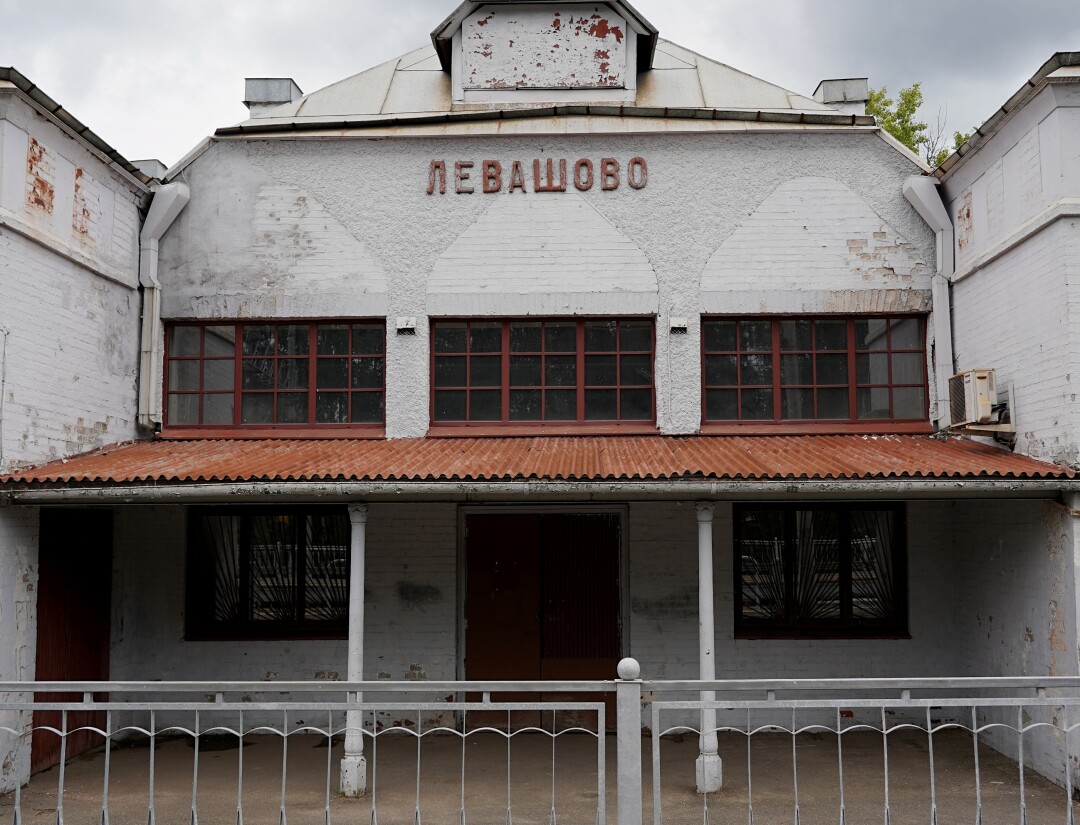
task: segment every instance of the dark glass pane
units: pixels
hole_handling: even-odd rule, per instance
[[[585,395],[585,420],[617,420],[617,390],[586,390]]]
[[[305,557],[304,620],[327,622],[348,622],[348,559],[350,548],[350,524],[343,514],[318,514],[305,517],[306,548]]]
[[[244,393],[242,399],[241,424],[273,424],[273,395],[261,393]]]
[[[434,401],[434,421],[466,421],[466,407],[467,399],[465,390],[454,390],[452,391],[436,391]]]
[[[774,419],[773,404],[773,389],[756,389],[754,390],[743,390],[741,394],[741,415],[743,420],[770,420]]]
[[[169,350],[170,356],[184,356],[197,357],[201,355],[201,334],[202,328],[198,326],[175,326],[170,329]]]
[[[738,392],[734,390],[707,390],[706,395],[706,419],[712,421],[730,421],[738,419]]]
[[[317,392],[316,397],[316,422],[320,424],[343,423],[348,422],[348,394],[344,392]]]
[[[251,587],[250,600],[251,618],[258,621],[294,621],[297,617],[296,563],[297,559],[295,516],[266,516],[250,517],[251,543],[249,555]]]
[[[767,385],[772,383],[772,355],[745,355],[740,357],[741,375],[741,385]]]
[[[858,510],[851,511],[849,518],[850,522],[852,617],[855,621],[896,621],[902,609],[898,604],[899,592],[894,542],[895,532],[895,512],[888,510]]]
[[[232,324],[227,326],[209,326],[205,327],[204,343],[205,357],[235,357],[236,329]]]
[[[651,321],[641,320],[619,321],[620,351],[642,351],[651,352],[653,348],[653,325]]]
[[[308,373],[309,365],[307,359],[290,358],[278,360],[278,368],[277,385],[278,389],[307,389],[309,385],[309,378]]]
[[[922,320],[917,318],[898,318],[890,320],[891,330],[891,346],[892,350],[905,349],[921,349],[924,343],[924,337],[922,331]]]
[[[502,348],[502,324],[498,322],[473,322],[470,327],[470,351],[474,353],[489,352],[500,352]]]
[[[842,320],[819,320],[815,322],[816,340],[816,350],[841,351],[847,349],[847,322]]]
[[[891,418],[889,388],[880,388],[858,389],[857,394],[857,413],[859,419],[878,419]]]
[[[352,388],[381,388],[384,383],[384,370],[385,362],[383,357],[372,357],[368,358],[352,358],[352,371],[351,384]]]
[[[316,341],[316,351],[318,355],[349,355],[351,350],[350,335],[350,329],[348,325],[340,324],[325,324],[317,326]]]
[[[747,321],[743,320],[739,325],[741,350],[748,352],[769,352],[772,348],[772,321]]]
[[[542,328],[540,322],[515,322],[510,324],[510,349],[514,352],[530,352],[537,353],[542,351]]]
[[[550,352],[576,352],[577,348],[576,338],[577,332],[577,325],[573,322],[550,322],[544,325],[544,333],[545,351]]]
[[[704,345],[706,351],[733,352],[737,350],[737,330],[735,321],[719,321],[711,320],[705,322],[703,327]]]
[[[801,354],[797,355],[781,355],[781,384],[786,385],[812,385],[814,381],[812,356],[808,354]]]
[[[470,404],[469,417],[471,421],[496,421],[501,420],[501,390],[485,390],[483,391],[471,391],[470,396]]]
[[[846,355],[820,355],[816,356],[817,379],[816,384],[823,385],[848,384],[848,359]]]
[[[274,389],[274,359],[244,359],[242,363],[242,389]]]
[[[174,391],[196,391],[200,389],[199,382],[200,378],[200,361],[196,360],[188,361],[169,361],[168,389]]]
[[[796,622],[811,624],[820,621],[836,621],[841,617],[840,584],[839,517],[836,510],[797,511],[795,515],[796,527],[794,560],[792,581]]]
[[[818,413],[818,419],[841,420],[850,419],[849,402],[849,390],[845,388],[819,389],[817,393]]]
[[[541,355],[524,355],[522,356],[510,356],[510,384],[517,386],[540,386],[542,382]]]
[[[352,354],[382,354],[385,349],[385,327],[381,324],[354,324],[352,330]]]
[[[558,420],[577,420],[577,394],[575,390],[550,390],[545,392],[545,420],[553,421]]]
[[[347,358],[318,358],[316,365],[317,372],[316,383],[317,388],[327,388],[331,389],[346,388],[349,382],[348,371],[349,362]]]
[[[591,386],[613,386],[617,384],[617,355],[587,355],[585,359],[585,384]]]
[[[886,318],[867,318],[865,319],[858,319],[854,322],[855,332],[855,344],[857,349],[864,350],[887,350]]]
[[[606,321],[586,322],[585,327],[585,352],[614,352],[617,348],[617,321]]]
[[[546,356],[545,361],[545,377],[547,386],[572,386],[576,384],[576,356]]]
[[[168,394],[168,423],[173,426],[194,425],[199,424],[199,395],[186,395]]]
[[[856,355],[856,371],[858,384],[889,384],[888,355],[885,353],[865,353]]]
[[[288,424],[308,423],[308,393],[279,393],[277,397],[277,423]]]
[[[814,391],[810,389],[782,389],[781,394],[781,418],[787,420],[814,419]]]
[[[436,353],[465,353],[467,349],[467,325],[462,322],[440,322],[435,324],[434,331],[434,348]]]
[[[278,329],[278,354],[284,356],[294,356],[307,355],[309,351],[309,339],[310,329],[308,325],[280,325]]]
[[[622,355],[620,359],[620,384],[630,386],[651,386],[653,381],[652,370],[652,355]]]
[[[470,360],[470,386],[500,386],[502,382],[502,356],[495,355],[493,356],[473,356]]]
[[[273,355],[275,351],[275,327],[271,325],[246,325],[243,331],[242,353],[246,356],[266,356]]]
[[[926,417],[927,413],[926,409],[925,390],[920,387],[895,387],[893,391],[893,416],[898,419],[921,419]]]
[[[511,421],[536,421],[541,420],[542,400],[542,392],[538,390],[511,390],[509,399],[510,405],[509,417]]]
[[[383,392],[351,392],[351,407],[350,418],[353,423],[381,423],[383,419]]]
[[[812,322],[808,320],[785,320],[780,322],[781,349],[787,351],[799,350],[807,351],[812,349]]]
[[[435,387],[460,387],[466,385],[467,371],[467,359],[463,356],[438,356],[435,360]]]
[[[203,394],[203,424],[220,424],[227,428],[232,426],[232,411],[233,397],[231,392]]]
[[[892,384],[923,384],[924,360],[922,353],[897,353],[892,355]]]
[[[707,355],[705,359],[706,385],[734,386],[738,384],[737,355]]]
[[[653,416],[652,403],[652,390],[646,389],[621,390],[621,403],[620,416],[621,420],[651,420]]]
[[[224,391],[233,389],[235,380],[235,359],[226,360],[209,360],[204,362],[203,371],[203,389],[207,391]]]
[[[783,548],[788,546],[785,511],[775,509],[741,511],[736,525],[737,549],[739,556],[741,599],[741,616],[748,620],[783,621],[788,620],[787,567]]]

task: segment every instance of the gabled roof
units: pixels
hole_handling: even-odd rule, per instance
[[[517,103],[479,107],[471,103],[464,111],[451,103],[451,79],[444,71],[434,46],[426,46],[311,93],[239,125],[218,130],[218,136],[313,129],[358,128],[366,124],[405,123],[459,118],[463,120],[526,116],[530,111],[551,115],[555,108],[550,103],[531,105]],[[640,76],[636,103],[614,106],[615,114],[677,117],[679,111],[688,116],[721,119],[728,115],[741,119],[769,120],[771,116],[783,122],[816,122],[824,124],[874,126],[873,118],[847,116],[823,104],[703,56],[668,41],[657,40],[653,70]],[[598,115],[606,107],[591,105],[575,107]]]
[[[1076,478],[1075,471],[965,439],[907,435],[647,436],[576,436],[400,439],[396,440],[329,439],[159,440],[120,445],[0,477],[0,492],[39,488],[56,489],[121,485],[185,485],[216,482],[447,482],[557,481],[566,482],[678,481],[867,481],[878,480],[1001,481],[1066,481]]]
[[[490,5],[500,6],[565,4],[565,0],[483,0],[479,2],[472,0],[466,0],[431,33],[432,42],[438,54],[443,72],[451,72],[451,60],[452,38],[469,16],[483,6]],[[608,6],[625,19],[627,23],[639,36],[637,71],[646,72],[652,68],[654,53],[658,38],[658,29],[647,20],[628,3],[623,0],[605,0],[604,5]]]

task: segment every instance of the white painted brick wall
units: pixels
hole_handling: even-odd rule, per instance
[[[33,679],[36,647],[36,593],[38,573],[38,512],[36,508],[22,508],[0,507],[0,681]],[[0,794],[12,790],[15,782],[24,781],[29,771],[29,738],[17,739],[9,734],[0,733]],[[0,712],[0,726],[20,730],[29,730],[30,715],[11,712]]]
[[[0,470],[42,462],[133,438],[135,433],[139,298],[135,291],[88,273],[70,261],[7,229],[0,227],[0,325],[8,329],[4,375],[4,394],[0,435]]]
[[[1078,446],[1080,422],[1076,410],[1076,382],[1080,381],[1080,354],[1075,337],[1080,301],[1068,273],[1080,271],[1069,257],[1080,243],[1075,221],[1058,221],[953,287],[954,349],[959,370],[987,367],[996,368],[999,393],[1006,399],[1008,384],[1014,384],[1016,400],[1017,451],[1068,465],[1080,461]]]

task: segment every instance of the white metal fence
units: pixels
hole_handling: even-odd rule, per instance
[[[1080,689],[1078,678],[1010,679],[689,681],[517,682],[0,683],[0,707],[11,754],[25,753],[32,734],[60,740],[60,763],[0,799],[0,814],[16,825],[36,821],[111,824],[208,821],[301,823],[378,822],[606,823],[741,822],[868,822],[1073,823]],[[361,800],[342,798],[338,785],[343,737],[359,729],[367,762],[367,791]],[[715,733],[725,778],[721,790],[696,794],[693,762],[702,734]],[[73,759],[66,745],[80,728],[101,740],[94,752]],[[54,712],[55,723],[32,722],[33,712]],[[609,709],[615,703],[614,748],[609,747]],[[77,701],[58,701],[59,693],[80,695]],[[88,725],[82,713],[99,714]]]

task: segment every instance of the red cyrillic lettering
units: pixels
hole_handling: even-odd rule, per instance
[[[587,191],[591,189],[594,183],[594,168],[590,159],[579,159],[575,165],[574,180],[575,187],[580,191]],[[584,169],[586,177],[581,176]]]
[[[429,183],[427,193],[429,195],[434,194],[436,187],[436,177],[438,173],[439,185],[439,194],[446,194],[446,184],[447,180],[446,165],[444,161],[432,161],[429,170]]]
[[[648,168],[645,159],[639,156],[631,159],[629,165],[627,173],[628,182],[632,189],[639,190],[645,188],[648,181]]]
[[[617,160],[613,158],[603,158],[601,161],[601,190],[608,191],[616,190],[619,186],[620,182],[620,178],[619,174],[620,166]]]
[[[533,168],[534,174],[534,192],[566,192],[567,162],[564,158],[559,160],[559,183],[554,182],[554,163],[552,158],[547,158],[546,163],[546,182],[542,182],[540,160],[534,160]]]
[[[459,162],[455,162],[455,191],[460,194],[471,194],[475,190],[471,187],[467,187],[463,186],[463,182],[469,180],[470,176],[465,170],[470,169],[475,165],[471,162]]]
[[[527,191],[525,181],[523,167],[520,161],[514,161],[512,165],[509,183],[509,188],[508,190],[511,194],[516,189],[520,189],[523,193]]]
[[[483,193],[496,193],[501,190],[502,176],[502,165],[497,161],[491,160],[487,160],[482,162],[483,176]]]

